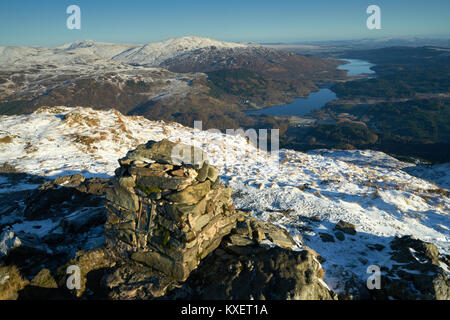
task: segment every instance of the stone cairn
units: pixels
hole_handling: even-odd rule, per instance
[[[129,152],[125,157],[119,160],[120,168],[116,169],[112,185],[106,192],[108,218],[105,228],[106,244],[112,255],[124,259],[131,259],[160,271],[177,280],[185,280],[193,269],[197,267],[201,259],[218,247],[223,237],[228,234],[236,225],[236,214],[231,197],[231,190],[220,183],[217,169],[205,160],[206,156],[201,149],[165,140],[158,142],[150,141]]]

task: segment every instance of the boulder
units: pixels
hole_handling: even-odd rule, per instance
[[[157,252],[151,251],[144,252],[140,251],[141,252],[136,252],[132,254],[131,258],[135,261],[139,262],[165,273],[172,273],[175,266],[175,262],[169,257],[163,255]]]
[[[0,267],[0,300],[16,300],[19,296],[19,292],[30,283],[28,280],[23,278],[19,270],[15,265]]]
[[[73,211],[83,205],[87,207],[97,207],[102,203],[109,179],[94,178],[90,179],[85,179],[83,175],[78,174],[69,176],[61,176],[52,181],[48,181],[44,183],[32,192],[25,201],[25,208],[24,212],[25,218],[32,220],[41,220],[60,216],[66,212]]]
[[[17,237],[15,236],[14,232],[13,232],[9,230],[6,230],[1,233],[0,234],[0,259],[4,256],[6,256],[10,250],[19,247],[21,244],[21,240]]]
[[[80,234],[89,231],[92,227],[102,225],[106,222],[106,211],[102,208],[83,208],[85,209],[78,210],[66,216],[61,220],[60,225],[65,234]]]
[[[327,234],[329,233],[325,233],[319,232],[319,235],[322,241],[325,242],[335,242],[335,240],[333,236],[334,235]]]
[[[80,185],[76,187],[77,190],[83,193],[100,196],[104,195],[109,181],[109,179],[103,178],[91,178],[89,179],[85,179]]]
[[[54,289],[58,288],[57,282],[56,281],[52,275],[50,270],[46,268],[44,268],[33,278],[31,282],[31,286],[33,286],[43,288]]]
[[[181,190],[185,188],[192,183],[192,179],[185,177],[170,176],[170,175],[163,173],[159,175],[147,176],[138,176],[135,183],[139,186],[143,186],[148,188],[150,187],[157,188],[161,190]]]
[[[216,181],[216,180],[218,176],[218,171],[215,167],[210,165],[206,162],[205,162],[198,172],[197,179],[198,181],[203,182],[207,179],[208,179],[212,182]]]
[[[343,232],[340,231],[336,231],[335,233],[335,237],[340,241],[344,241],[345,240],[345,236]]]
[[[198,174],[196,178],[199,182],[203,182],[207,179],[209,167],[210,167],[208,163],[205,162],[198,172]]]
[[[58,287],[63,288],[67,290],[67,281],[69,276],[66,272],[68,267],[74,265],[80,267],[80,279],[81,289],[73,289],[71,292],[72,295],[78,298],[83,296],[86,290],[87,286],[88,278],[90,273],[103,268],[109,268],[113,266],[115,262],[111,260],[109,255],[105,251],[102,247],[97,249],[86,251],[80,251],[76,253],[75,257],[69,261],[63,266],[58,269],[57,274],[58,283]]]
[[[130,176],[122,176],[118,181],[119,185],[123,188],[125,189],[134,188],[136,185],[134,178]]]
[[[177,203],[186,204],[191,205],[196,203],[202,199],[210,190],[211,184],[209,180],[204,182],[200,183],[186,187],[185,189],[179,192],[173,193],[168,194],[165,198],[169,201]]]
[[[57,283],[50,270],[44,267],[39,273],[35,275],[30,284],[23,288],[19,293],[19,300],[54,300],[71,299],[72,297],[65,291],[63,289],[59,288]]]
[[[126,160],[131,161],[139,160],[145,162],[157,162],[163,164],[186,165],[190,165],[196,168],[200,168],[206,159],[206,155],[201,149],[191,146],[179,143],[175,143],[165,139],[159,142],[150,141],[145,144],[140,145],[134,150],[129,152],[126,156]]]
[[[252,239],[253,242],[259,244],[263,243],[268,244],[268,243],[287,249],[293,249],[295,245],[295,242],[287,231],[276,226],[253,217],[249,216],[242,212],[238,212],[240,215],[236,227],[233,231],[233,234],[238,235],[245,239]]]
[[[127,263],[118,265],[111,269],[107,270],[100,280],[100,284],[105,294],[102,298],[104,299],[123,300],[139,300],[157,298],[161,297],[165,295],[169,286],[176,286],[177,284],[174,280],[168,277],[163,273],[157,270],[148,267],[147,265],[130,260]]]
[[[213,182],[218,178],[218,172],[217,168],[213,167],[214,166],[209,166],[207,176],[208,179]]]
[[[439,254],[438,248],[434,244],[425,242],[410,236],[404,236],[402,237],[396,237],[392,240],[390,245],[392,250],[390,254],[394,263],[391,268],[382,268],[381,289],[372,292],[375,297],[379,299],[385,299],[392,298],[402,300],[450,300],[450,278],[448,272],[448,264],[444,270],[445,262]]]
[[[355,235],[356,233],[356,229],[355,225],[348,222],[346,222],[342,220],[341,220],[336,224],[335,228],[347,234],[351,235]]]
[[[323,274],[320,264],[308,250],[296,251],[289,250],[278,247],[256,247],[252,244],[245,250],[246,254],[238,254],[233,251],[218,249],[204,260],[180,288],[168,293],[166,298],[181,299],[258,300],[330,300],[335,299],[335,295],[326,285],[321,278]]]
[[[80,185],[81,183],[85,181],[85,177],[83,175],[79,174],[74,174],[76,175],[61,176],[56,178],[53,182],[54,184],[62,186],[71,187],[76,187]]]
[[[137,195],[128,191],[128,190],[120,186],[113,186],[115,187],[108,188],[106,192],[106,199],[125,209],[132,211],[137,211],[139,208],[139,199]]]

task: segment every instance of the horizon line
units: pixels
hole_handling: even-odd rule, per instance
[[[189,37],[194,37],[214,40],[219,41],[246,44],[277,45],[275,44],[288,44],[293,45],[303,43],[321,43],[332,42],[355,41],[361,41],[366,40],[373,41],[386,39],[387,40],[405,40],[409,39],[414,40],[450,40],[450,34],[430,34],[428,35],[415,35],[393,36],[391,37],[387,36],[369,37],[347,38],[334,39],[312,40],[301,39],[286,41],[245,41],[225,40],[221,40],[212,37],[191,35],[176,37],[171,37],[156,41],[144,42],[122,42],[124,41],[112,42],[89,39],[80,39],[70,42],[65,42],[58,45],[2,45],[0,43],[0,47],[34,47],[38,48],[41,47],[54,48],[68,44],[85,41],[91,41],[96,43],[119,44],[142,45],[153,43],[163,42],[172,39],[179,39]]]

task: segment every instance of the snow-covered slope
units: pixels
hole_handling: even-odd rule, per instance
[[[97,42],[90,40],[82,40],[67,44],[57,48],[67,51],[65,52],[74,52],[97,55],[98,57],[111,58],[125,51],[133,49],[142,45],[136,45],[115,43],[111,43]]]
[[[100,59],[112,60],[128,64],[135,64],[151,66],[158,66],[164,61],[194,50],[202,48],[214,47],[219,49],[228,48],[246,48],[246,44],[219,41],[207,38],[192,36],[177,38],[173,38],[160,42],[149,43],[144,45],[96,42],[91,40],[84,40],[66,44],[55,48],[35,47],[0,47],[0,65],[4,68],[8,68],[15,64],[21,66],[29,66],[30,64],[61,63],[69,64],[81,58]]]
[[[50,52],[50,50],[45,48],[40,48],[17,46],[10,46],[6,47],[0,47],[0,64],[2,67],[2,69],[9,69],[12,65],[17,64],[21,64],[25,61],[33,60],[33,58],[38,56],[39,54],[46,53]]]
[[[100,85],[114,86],[122,90],[127,80],[140,81],[152,84],[149,91],[145,93],[149,100],[159,97],[168,97],[174,95],[182,96],[189,92],[194,93],[199,92],[195,86],[187,87],[186,83],[204,76],[200,74],[179,75],[160,68],[160,64],[166,60],[174,58],[200,48],[242,48],[247,46],[242,44],[218,41],[212,39],[190,36],[191,37],[175,38],[160,42],[141,45],[96,42],[89,40],[78,41],[54,48],[38,47],[0,47],[0,100],[5,101],[28,100],[45,95],[56,89],[62,90],[70,87],[79,88],[81,80],[94,80]],[[108,105],[110,102],[96,101],[100,105]],[[140,90],[139,95],[144,94]],[[176,79],[185,78],[181,81]]]
[[[128,63],[156,66],[167,60],[188,52],[202,48],[213,47],[221,49],[224,48],[240,48],[247,47],[247,45],[243,44],[219,41],[207,38],[192,36],[188,36],[180,38],[172,38],[161,42],[151,43],[122,52],[113,58],[115,60]]]
[[[79,173],[89,176],[99,176],[112,175],[118,165],[117,159],[123,157],[129,149],[150,139],[159,140],[164,138],[195,145],[204,149],[208,154],[210,163],[219,167],[221,179],[235,190],[233,196],[237,208],[251,212],[261,219],[269,220],[290,230],[296,239],[300,239],[327,260],[323,264],[327,273],[325,279],[329,286],[339,291],[342,287],[343,278],[352,273],[362,281],[367,278],[366,267],[373,264],[388,267],[391,263],[387,250],[375,251],[367,249],[375,244],[387,246],[394,236],[410,234],[422,240],[432,242],[444,253],[450,253],[450,202],[447,191],[439,188],[433,183],[408,174],[404,169],[413,166],[394,159],[382,153],[371,151],[318,151],[307,153],[285,150],[280,151],[280,162],[266,153],[258,151],[242,137],[196,130],[174,123],[154,122],[141,117],[127,117],[114,110],[97,111],[87,108],[59,108],[42,108],[30,115],[0,116],[0,164],[8,163],[20,171],[42,176],[54,176]],[[333,234],[332,230],[339,219],[356,224],[357,235],[347,236],[344,241],[323,242],[319,234],[323,232]],[[432,168],[428,168],[428,176],[432,177]]]

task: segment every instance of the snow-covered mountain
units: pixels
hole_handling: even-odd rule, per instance
[[[110,59],[119,54],[123,52],[141,46],[139,45],[112,43],[97,42],[90,40],[81,40],[66,44],[57,48],[56,50],[62,49],[66,52],[77,53],[85,52],[83,53],[89,54],[98,55],[97,56]]]
[[[6,66],[6,64],[19,64],[23,65],[27,64],[41,62],[58,61],[67,63],[79,56],[94,56],[130,64],[135,64],[151,66],[157,66],[164,61],[197,49],[213,47],[217,49],[228,48],[244,48],[249,47],[245,44],[220,41],[207,38],[192,36],[177,38],[172,38],[164,41],[145,44],[146,45],[96,42],[91,40],[82,40],[60,46],[55,48],[35,47],[0,47],[0,65]]]
[[[117,61],[111,58],[117,55],[142,46],[94,42],[89,41],[79,41],[56,48],[10,47],[0,47],[0,101],[29,101],[28,111],[36,109],[31,100],[37,98],[49,99],[55,93],[56,99],[66,99],[80,90],[99,92],[107,86],[107,94],[101,94],[91,98],[90,105],[100,106],[105,105],[128,105],[130,109],[136,104],[168,96],[181,98],[189,92],[194,93],[198,92],[199,87],[191,83],[197,79],[204,78],[202,74],[180,75],[158,67],[132,65],[126,62]],[[126,85],[130,79],[134,83],[142,82],[148,85],[145,91],[140,88],[139,93],[135,94],[132,87]],[[49,101],[39,102],[37,107],[53,103]],[[114,103],[105,100],[106,95],[110,95],[106,100],[115,99]],[[14,112],[19,113],[24,111],[15,109]],[[120,99],[128,100],[120,102]]]
[[[231,48],[246,48],[248,45],[243,44],[219,41],[207,38],[192,36],[188,36],[186,37],[169,39],[161,42],[150,43],[140,47],[131,48],[113,57],[113,60],[134,64],[158,66],[167,59],[171,59],[191,51],[203,48],[230,49]]]
[[[112,176],[118,165],[117,160],[125,155],[128,150],[148,140],[160,140],[164,138],[177,142],[182,142],[202,148],[209,155],[209,162],[219,168],[221,180],[234,190],[233,199],[238,209],[250,212],[258,218],[270,221],[289,230],[294,237],[317,252],[324,258],[325,280],[329,286],[338,292],[342,290],[351,273],[363,283],[367,277],[366,270],[368,265],[377,265],[389,268],[393,263],[387,249],[375,250],[367,249],[375,246],[386,248],[394,236],[412,235],[424,241],[433,242],[444,255],[450,253],[450,202],[447,190],[438,187],[434,182],[414,176],[406,171],[429,178],[433,178],[434,167],[416,169],[412,164],[404,163],[382,153],[368,150],[340,151],[327,150],[304,153],[291,150],[280,150],[280,162],[263,151],[258,150],[243,137],[202,131],[163,121],[151,121],[141,117],[127,117],[114,110],[98,111],[88,108],[43,107],[30,115],[0,116],[0,163],[35,176],[54,177],[81,172],[85,176]],[[58,224],[51,221],[19,222],[13,223],[13,231],[35,233],[39,236],[50,233]],[[333,235],[333,228],[340,219],[356,226],[357,234],[338,241],[323,242],[323,234]],[[0,179],[0,193],[5,196],[13,190],[35,189],[36,184],[24,182],[13,186],[5,179]],[[439,167],[439,183],[448,185],[448,172]],[[0,218],[0,224],[12,220],[11,216],[5,215]]]
[[[95,42],[90,40],[78,41],[54,48],[38,47],[0,47],[0,100],[12,101],[16,99],[29,99],[47,93],[56,88],[61,88],[69,86],[81,79],[92,79],[102,82],[117,83],[117,80],[129,80],[151,82],[160,78],[162,83],[170,79],[174,75],[160,76],[168,73],[158,67],[165,61],[201,48],[243,48],[247,46],[242,44],[218,41],[206,38],[190,36],[191,37],[175,38],[160,42],[138,45]],[[185,76],[192,80],[199,77]],[[154,96],[159,96],[162,92],[157,92]]]
[[[200,108],[205,120],[209,119],[205,125],[216,127],[226,123],[228,127],[244,126],[254,121],[242,111],[249,107],[242,104],[251,96],[255,104],[262,106],[282,104],[291,101],[294,97],[304,96],[317,89],[320,84],[339,78],[345,72],[336,68],[338,61],[304,56],[284,51],[265,48],[259,45],[226,42],[205,38],[191,36],[142,45],[94,42],[89,40],[78,41],[54,48],[36,47],[0,47],[0,114],[20,114],[32,112],[42,106],[86,106],[98,109],[113,107],[125,114],[136,114],[145,116],[150,119],[160,119],[180,122],[186,125],[192,125],[192,113]],[[214,80],[220,86],[221,80],[231,69],[233,74],[236,70],[245,83],[243,92],[232,90],[226,94],[218,94],[211,89],[215,84],[207,81],[208,72],[218,71]],[[261,85],[267,88],[260,90]]]

